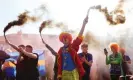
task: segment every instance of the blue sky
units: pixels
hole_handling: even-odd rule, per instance
[[[3,33],[3,29],[7,24],[9,22],[18,18],[16,17],[21,13],[25,11],[25,10],[34,11],[34,9],[39,7],[40,5],[45,4],[47,5],[48,9],[50,12],[50,18],[54,19],[56,21],[61,21],[65,23],[69,26],[70,29],[77,30],[77,28],[80,28],[82,24],[82,22],[86,14],[87,10],[90,6],[95,5],[101,4],[103,6],[107,6],[109,9],[110,10],[114,9],[114,5],[115,7],[118,1],[119,0],[0,0],[0,12],[1,10],[0,17],[0,35],[4,34]],[[108,28],[108,25],[103,15],[97,11],[91,11],[90,15],[89,22],[86,29],[87,30],[95,31],[97,28],[100,32],[98,33],[104,34],[102,29],[97,27],[97,26],[101,26],[106,29],[107,26]],[[31,22],[24,25],[20,28],[21,27],[15,27],[11,29],[8,33],[15,33],[19,30],[21,29],[24,33],[38,33],[38,28],[43,20],[46,20],[43,18],[42,20],[36,23],[31,23]],[[45,33],[58,34],[62,31],[54,27],[54,29],[47,29],[43,32]],[[132,26],[131,24],[131,20],[133,20],[133,15],[130,14],[130,21],[125,25],[129,24],[128,25]],[[133,2],[130,2],[126,4],[126,8],[129,8],[133,7],[131,5]],[[132,0],[127,0],[130,1]],[[97,23],[96,21],[97,19]]]

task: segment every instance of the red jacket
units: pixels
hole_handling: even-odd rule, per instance
[[[80,45],[83,39],[84,38],[78,37],[77,36],[76,40],[74,40],[72,44],[70,44],[68,48],[68,52],[71,54],[72,58],[73,59],[75,64],[76,64],[76,67],[79,73],[80,78],[81,80],[81,78],[84,74],[85,72],[81,62],[79,58],[77,53],[79,49],[79,45]],[[63,66],[62,61],[62,46],[58,52],[58,57],[57,61],[58,69],[58,78],[62,76],[62,64]]]

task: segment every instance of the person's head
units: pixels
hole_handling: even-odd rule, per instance
[[[17,47],[25,49],[25,46],[24,45],[20,45]]]
[[[32,53],[33,49],[34,48],[30,45],[27,45],[26,47],[26,51]]]
[[[87,53],[88,51],[88,44],[85,43],[81,45],[81,48],[83,53]]]
[[[72,40],[72,38],[71,34],[64,32],[59,35],[59,40],[66,46],[70,44]]]
[[[119,49],[119,45],[116,43],[111,43],[110,46],[111,51],[115,54],[117,54]]]
[[[120,48],[119,51],[123,56],[125,53],[125,49],[124,48]]]

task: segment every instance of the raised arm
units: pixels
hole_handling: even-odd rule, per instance
[[[106,48],[104,48],[104,53],[106,57],[106,61],[105,59],[106,65],[110,64],[110,55],[108,58],[108,52]]]
[[[38,55],[36,54],[25,51],[23,48],[20,48],[20,49],[22,53],[30,58],[37,59],[38,57]]]
[[[47,44],[44,45],[50,50],[50,52],[55,56],[57,56],[57,52],[56,52]]]
[[[82,43],[83,39],[83,33],[86,25],[88,21],[88,17],[87,15],[83,22],[82,27],[79,33],[77,38],[73,41],[72,45],[73,49],[75,49],[78,53],[79,47],[79,45]]]
[[[88,22],[88,17],[87,15],[83,22],[82,27],[78,35],[78,36],[82,36],[86,25]]]
[[[110,56],[109,58],[106,54],[106,65],[110,64]]]
[[[42,39],[43,44],[45,45],[47,49],[49,49],[51,53],[55,56],[57,56],[57,52],[55,51],[53,51],[55,50],[51,47]]]
[[[9,42],[5,35],[4,35],[6,43],[7,43],[14,49],[20,53],[21,53],[21,49],[20,51],[18,47],[14,45]]]
[[[31,53],[25,51],[24,54],[30,58],[37,59],[38,58],[37,54]]]

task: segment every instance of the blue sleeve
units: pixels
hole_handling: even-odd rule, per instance
[[[93,58],[92,54],[89,54],[88,59],[88,61],[92,61],[93,63]]]
[[[129,56],[126,56],[126,61],[130,61],[131,60]]]

